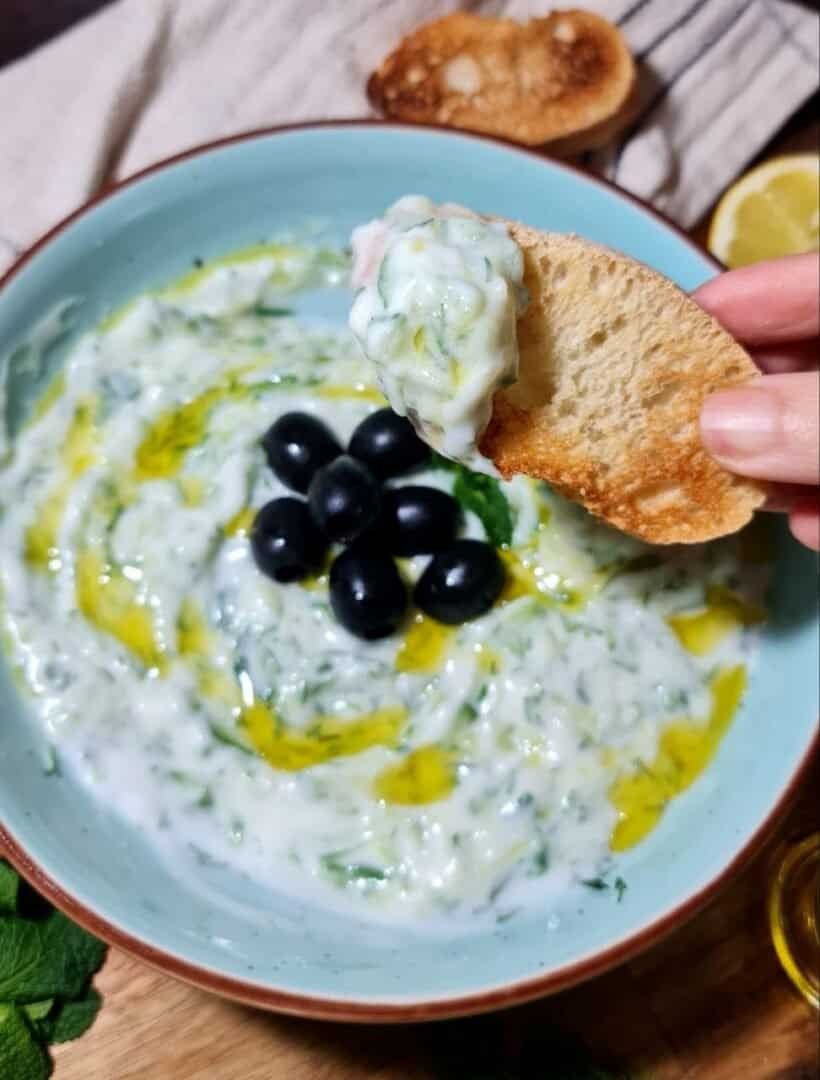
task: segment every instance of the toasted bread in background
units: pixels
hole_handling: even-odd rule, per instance
[[[446,125],[500,136],[529,145],[564,144],[567,152],[577,152],[602,145],[629,119],[626,108],[636,79],[633,59],[619,31],[605,19],[585,11],[567,9],[524,24],[458,12],[422,26],[403,39],[368,80],[368,95],[373,105],[389,118]]]
[[[714,390],[749,380],[758,370],[744,349],[709,315],[667,278],[630,258],[577,237],[545,233],[512,223],[509,230],[523,251],[530,304],[518,323],[521,373],[517,384],[496,394],[492,419],[480,447],[506,478],[518,473],[540,478],[622,530],[656,544],[700,542],[734,532],[748,522],[765,498],[765,485],[730,474],[708,455],[699,436],[699,414],[704,398]]]

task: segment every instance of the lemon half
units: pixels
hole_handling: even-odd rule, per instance
[[[741,178],[724,194],[712,217],[708,238],[708,247],[713,254],[732,269],[770,258],[816,250],[820,247],[820,154],[804,153],[777,157],[756,167]]]

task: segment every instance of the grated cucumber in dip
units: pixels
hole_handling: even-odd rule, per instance
[[[304,287],[342,283],[345,263],[333,252],[273,244],[202,267],[169,289],[141,297],[79,341],[0,463],[0,638],[57,767],[144,833],[176,874],[197,874],[197,860],[216,860],[276,891],[392,924],[470,926],[475,918],[504,919],[569,887],[618,872],[618,853],[649,835],[669,802],[693,783],[714,754],[739,704],[754,651],[765,573],[744,535],[700,548],[654,550],[609,529],[526,477],[507,483],[437,460],[394,483],[427,484],[455,494],[464,509],[464,534],[499,546],[508,579],[500,599],[485,616],[453,628],[413,614],[395,635],[372,644],[350,636],[332,616],[326,573],[284,586],[261,575],[251,556],[248,532],[257,509],[286,491],[267,466],[259,439],[281,414],[302,409],[326,421],[344,446],[358,423],[385,402],[370,380],[370,366],[347,328],[303,320],[290,310]],[[437,315],[420,286],[389,285],[387,298],[455,351],[460,316],[474,302],[487,314],[478,336],[503,345],[504,365],[479,373],[478,382],[509,377],[518,262],[503,233],[460,217],[399,231],[421,208],[393,212],[392,235],[453,252],[453,307]],[[486,278],[466,255],[468,230],[479,230],[490,265]],[[401,562],[406,580],[417,581],[428,560],[419,556]],[[473,418],[478,391],[459,408]],[[393,244],[392,258],[416,258]]]
[[[353,234],[354,285],[360,286],[350,313],[350,325],[371,362],[390,405],[399,415],[408,416],[426,441],[444,456],[490,472],[493,466],[480,455],[477,445],[491,418],[493,392],[516,381],[519,372],[515,322],[525,303],[522,253],[502,222],[487,222],[461,207],[437,206],[423,196],[406,196],[390,207],[383,218],[356,229]]]

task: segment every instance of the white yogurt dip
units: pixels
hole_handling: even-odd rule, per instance
[[[356,229],[353,234],[354,286],[360,287],[350,312],[350,325],[371,362],[390,405],[399,414],[408,416],[428,443],[448,458],[487,470],[489,466],[476,447],[491,418],[493,392],[516,381],[519,372],[515,322],[525,302],[522,253],[502,222],[488,222],[459,207],[437,206],[424,196],[406,196],[390,207],[383,218]]]
[[[279,585],[262,576],[249,553],[248,530],[254,510],[285,490],[268,469],[258,440],[278,415],[295,408],[316,413],[346,442],[359,421],[384,402],[369,381],[369,365],[346,328],[306,324],[284,312],[288,287],[338,275],[338,261],[315,252],[272,246],[199,270],[174,288],[142,298],[79,342],[0,468],[0,595],[7,652],[58,764],[147,835],[180,871],[200,857],[219,860],[275,890],[396,924],[506,917],[566,886],[616,873],[613,853],[638,841],[709,759],[740,698],[754,641],[761,572],[738,557],[742,538],[700,548],[654,551],[601,525],[544,487],[521,477],[508,484],[440,461],[406,479],[455,492],[465,509],[465,534],[501,543],[509,580],[501,599],[487,615],[454,630],[415,616],[396,637],[372,644],[353,638],[333,620],[325,574],[301,584]],[[491,265],[479,289],[480,267],[466,257],[453,276],[455,305],[438,319],[420,291],[388,295],[434,342],[430,356],[443,361],[434,334],[456,341],[461,313],[484,304],[480,336],[494,338],[510,355],[517,263],[503,233],[493,231],[481,241]],[[460,257],[458,232],[479,227],[466,218],[409,229],[405,242],[440,243]],[[416,557],[402,568],[412,582],[427,560]],[[506,363],[477,381],[508,377]],[[415,260],[402,241],[390,257]],[[467,418],[478,392],[457,409]],[[465,342],[476,343],[468,319]]]

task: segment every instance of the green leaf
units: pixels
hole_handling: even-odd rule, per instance
[[[7,863],[0,859],[0,915],[13,914],[17,908],[20,880],[15,870]]]
[[[59,1004],[54,1013],[38,1025],[42,1038],[49,1043],[56,1044],[75,1040],[84,1034],[91,1026],[99,1010],[101,1003],[101,997],[93,987],[89,986],[80,998]]]
[[[0,1004],[0,1077],[10,1080],[47,1080],[51,1073],[51,1064],[46,1052],[38,1043],[22,1011],[13,1004]]]
[[[30,1021],[35,1022],[45,1019],[51,1011],[54,1005],[54,998],[49,998],[42,1001],[22,1006],[23,1010]]]
[[[104,959],[106,947],[59,912],[51,911],[45,918],[29,920],[11,916],[0,917],[0,1000],[28,1004],[38,1002],[50,997],[75,998],[82,994],[90,977],[98,970]]]
[[[497,479],[459,467],[452,494],[465,509],[473,512],[480,519],[490,543],[497,547],[510,544],[512,540],[513,530],[513,522],[512,511]]]

